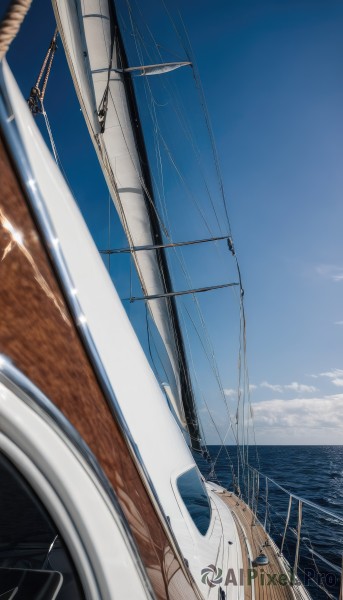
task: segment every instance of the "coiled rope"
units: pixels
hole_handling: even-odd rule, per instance
[[[11,43],[16,36],[23,21],[31,5],[32,0],[12,0],[0,25],[0,60],[4,57]]]

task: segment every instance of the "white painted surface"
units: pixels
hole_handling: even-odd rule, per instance
[[[101,360],[109,378],[125,420],[155,488],[164,512],[170,519],[171,525],[183,554],[188,560],[193,576],[206,597],[216,598],[217,588],[210,589],[201,583],[201,569],[210,564],[217,564],[224,570],[229,561],[233,560],[233,550],[228,558],[228,541],[235,536],[236,561],[242,561],[235,525],[228,509],[214,494],[210,493],[213,510],[208,534],[202,536],[196,528],[176,490],[175,481],[178,476],[196,465],[177,424],[168,407],[163,393],[152,371],[79,210],[61,174],[47,148],[6,63],[4,69],[6,83],[16,122],[34,174],[34,179],[29,185],[38,187],[42,195],[44,207],[50,218],[56,234],[55,240],[67,264],[73,284],[68,293],[77,295],[83,314],[79,327],[88,327]],[[230,599],[240,598],[241,588],[234,588],[229,595]]]
[[[110,600],[128,598],[147,599],[135,562],[121,529],[120,522],[91,476],[83,459],[56,431],[50,424],[15,394],[0,383],[0,450],[6,454],[35,490],[59,529],[71,554],[85,590],[87,599]]]

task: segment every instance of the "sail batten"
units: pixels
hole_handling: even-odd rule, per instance
[[[92,74],[102,73],[106,72],[115,73],[132,73],[140,71],[139,75],[154,75],[167,73],[184,66],[191,66],[192,63],[188,61],[181,61],[183,62],[178,62],[160,63],[152,65],[144,65],[132,67],[124,68],[104,68],[96,69],[92,70]]]
[[[134,247],[163,245],[161,226],[152,198],[149,171],[143,170],[145,147],[139,129],[131,125],[134,119],[137,123],[138,115],[130,75],[124,71],[129,69],[112,4],[105,0],[53,0],[59,28],[78,97],[112,198],[124,229],[143,291],[144,296],[162,296],[151,302],[147,302],[152,317],[166,349],[173,374],[170,385],[177,409],[177,415],[181,425],[188,427],[191,438],[200,438],[189,372],[187,368],[184,348],[174,298],[163,297],[172,290],[166,259],[161,249],[134,252]]]

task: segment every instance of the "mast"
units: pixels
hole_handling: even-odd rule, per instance
[[[166,348],[175,380],[170,382],[175,411],[182,426],[188,429],[192,448],[199,451],[201,447],[199,426],[191,380],[175,297],[165,295],[173,292],[172,284],[164,249],[155,246],[163,246],[163,238],[158,215],[155,206],[146,149],[130,70],[114,6],[110,0],[102,0],[82,2],[78,0],[53,0],[58,25],[77,94],[114,203],[126,234],[143,292],[145,296],[158,296],[152,300],[147,300],[147,305]],[[133,249],[137,246],[153,246],[156,248],[137,252]]]
[[[175,297],[166,298],[175,338],[179,363],[181,397],[192,448],[196,451],[201,451],[201,438],[192,384],[185,349]],[[118,22],[114,4],[110,2],[109,6],[115,27],[114,38],[117,44],[118,51],[124,72],[124,83],[127,95],[131,120],[131,124],[135,123],[133,129],[144,179],[150,198],[153,199],[153,191],[150,170],[134,88],[128,62],[124,44]],[[164,286],[164,293],[168,294],[173,292],[172,284],[165,251],[162,247],[155,250]],[[163,238],[156,210],[149,201],[145,192],[144,197],[149,215],[152,232],[156,245],[163,245]]]

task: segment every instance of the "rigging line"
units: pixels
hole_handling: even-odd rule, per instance
[[[204,212],[200,205],[197,201],[192,191],[186,181],[182,173],[178,167],[167,143],[159,128],[158,129],[159,135],[162,142],[162,145],[168,157],[170,162],[184,187],[189,197],[197,210],[198,211],[209,234],[213,236],[213,233],[208,223],[208,221]],[[219,224],[220,231],[221,229]]]
[[[121,217],[122,222],[128,238],[129,244],[133,246],[133,242],[130,230],[128,226],[117,187],[116,182],[114,178],[112,170],[110,169],[112,184],[118,203],[119,213]],[[144,278],[139,265],[134,254],[132,252],[130,255],[130,299],[132,296],[132,269],[131,271],[132,259],[134,261],[141,284],[142,289],[144,294],[147,294],[147,290]],[[104,159],[108,160],[106,151],[104,148]],[[156,322],[151,312],[151,308],[149,307],[150,312],[152,316],[154,322]],[[167,304],[168,312],[169,308]],[[167,302],[167,300],[164,301]]]
[[[162,163],[162,157],[157,126],[157,118],[153,123],[153,128],[154,144],[156,160],[157,168],[157,172],[160,184],[155,183],[155,178],[153,178],[155,185],[155,191],[157,188],[157,194],[159,202],[162,212],[165,223],[166,222],[169,232],[170,230],[170,224],[168,216],[167,206],[165,193],[164,178]]]
[[[241,396],[241,319],[240,321],[239,343],[238,362],[238,379],[237,402],[236,417],[237,439],[237,455],[238,463],[237,467],[238,475],[238,485],[240,485],[240,473],[239,456],[238,452],[239,442],[239,416]],[[243,456],[244,454],[244,446],[243,448]]]
[[[27,101],[29,108],[33,115],[43,112],[43,103],[46,91],[48,81],[57,47],[56,39],[57,40],[58,31],[57,26],[44,59],[37,79],[35,85],[31,88],[30,95]],[[43,81],[42,88],[39,87],[43,77]]]
[[[191,46],[183,20],[180,13],[179,14],[180,21],[184,31],[188,45],[188,49],[185,43],[166,5],[165,0],[161,0],[163,5],[174,30],[187,56],[193,67],[193,74],[197,88],[199,92],[200,101],[203,108],[205,120],[212,148],[212,151],[215,163],[217,174],[219,184],[222,198],[229,231],[231,235],[231,229],[226,200],[220,169],[218,154],[216,148],[215,142],[205,98],[200,79],[196,63],[192,54]]]
[[[131,248],[122,248],[116,249],[100,250],[100,254],[109,254],[126,253],[137,252],[145,250],[150,250],[165,249],[179,247],[183,246],[194,245],[216,241],[223,240],[227,240],[229,236],[218,236],[214,237],[195,240],[186,241],[182,242],[176,242],[165,244],[161,244],[142,246],[134,246]]]
[[[213,373],[217,382],[219,389],[224,400],[224,403],[226,407],[229,419],[229,423],[233,433],[234,433],[234,430],[230,412],[227,402],[223,386],[220,377],[217,364],[216,363],[212,346],[208,337],[208,333],[206,329],[205,323],[201,320],[209,348],[210,348],[210,355],[205,347],[204,343],[192,318],[186,306],[185,309],[191,321],[196,332],[200,342],[207,357]],[[199,315],[201,319],[203,319],[201,311]],[[234,434],[234,438],[236,442],[236,438]]]
[[[113,98],[111,90],[109,88],[109,93],[111,97],[113,107],[115,111],[116,115],[118,121],[128,154],[130,157],[132,165],[134,168],[138,177],[142,187],[151,206],[155,214],[159,224],[164,234],[169,238],[168,232],[158,212],[152,196],[145,182],[140,169],[134,160],[132,155],[123,129],[122,124],[118,116],[116,105]],[[138,155],[138,148],[137,153]]]
[[[199,390],[200,388],[198,380],[193,357],[193,355],[189,338],[188,330],[187,326],[185,322],[184,315],[182,311],[182,306],[181,308],[181,317],[183,324],[186,336],[188,350],[195,380],[197,386]],[[195,409],[198,420],[201,427],[202,429],[202,424],[198,414],[197,406],[195,404]],[[206,444],[204,432],[203,431],[203,436],[202,440],[208,454],[209,455],[208,449]]]
[[[193,204],[199,213],[206,228],[209,234],[213,236],[213,232],[209,226],[208,221],[202,209],[196,199],[193,193],[177,165],[166,141],[159,127],[158,126],[158,131],[159,137],[162,143],[162,147],[163,147],[169,160],[186,191]]]
[[[115,34],[113,26],[111,22],[111,42],[109,52],[109,59],[107,75],[107,83],[101,100],[97,111],[99,119],[101,134],[105,131],[106,120],[108,108],[108,100],[111,72],[113,60],[113,55],[115,39]],[[105,40],[104,25],[104,21],[105,20],[101,19],[103,34],[104,42]]]
[[[148,90],[149,89],[150,93],[151,97],[152,95],[151,89],[149,83],[147,86]],[[140,53],[138,49],[137,40],[137,35],[136,37],[136,48],[139,55]],[[154,118],[153,121],[154,123],[155,121],[155,131],[157,127],[157,125]],[[166,143],[163,137],[163,136],[162,137],[162,142]],[[136,31],[140,32],[137,27],[136,25]],[[143,59],[141,56],[141,61],[143,64]],[[132,26],[133,28],[133,24],[132,22]],[[175,164],[175,168],[177,168],[176,166]],[[171,157],[170,157],[171,159],[173,158]],[[132,15],[131,18],[132,20]],[[152,117],[152,112],[151,115]],[[167,150],[168,152],[168,147]]]
[[[307,528],[306,527],[306,531],[309,543],[311,548],[308,548],[307,544],[305,544],[305,546],[312,554],[312,559],[316,570],[318,575],[320,575],[320,573],[315,556],[321,559],[332,568],[335,570],[336,568],[339,572],[341,570],[334,565],[333,565],[323,557],[316,552],[314,550],[312,544]]]
[[[171,96],[175,96],[174,97],[176,103],[171,105],[174,111],[179,120],[181,126],[192,148],[195,157],[200,168],[200,173],[204,182],[207,194],[213,209],[214,213],[216,217],[219,228],[220,228],[220,223],[219,223],[217,214],[209,188],[205,177],[204,176],[204,171],[203,166],[200,159],[200,153],[199,149],[195,143],[192,133],[191,128],[187,124],[184,118],[182,111],[179,106],[179,102],[176,95],[174,86],[174,94],[172,91]],[[162,83],[163,87],[168,91],[168,87],[173,90],[173,85],[167,86],[171,79],[167,78],[163,78]],[[149,33],[153,40],[157,49],[159,48],[151,32],[148,27]],[[164,60],[159,50],[158,49],[158,55],[161,60]],[[145,44],[141,35],[139,36],[142,40],[142,45],[146,48]],[[136,24],[136,28],[139,34],[139,30]],[[154,99],[152,96],[152,101],[156,104]],[[141,61],[143,61],[143,57],[141,55]]]
[[[73,191],[70,183],[57,150],[49,120],[43,102],[42,105],[42,114],[44,118],[51,146],[55,161],[57,165],[62,173],[67,184],[70,190]]]
[[[210,139],[220,188],[229,231],[231,231],[230,221],[224,187],[221,172],[219,158],[216,146],[214,135],[210,118],[204,93],[196,62],[194,58],[191,45],[188,34],[183,21],[181,14],[179,13],[180,20],[188,47],[188,49],[184,43],[184,48],[190,62],[192,62],[195,81],[199,92],[200,100],[202,105]]]
[[[228,414],[230,426],[234,432],[230,412],[223,386],[220,376],[217,363],[216,362],[213,348],[211,342],[201,310],[198,299],[195,294],[193,296],[193,300],[198,310],[198,314],[205,336],[207,344],[210,350],[210,355],[205,348],[203,341],[200,336],[196,326],[194,322],[187,309],[186,309],[189,317],[192,322],[201,344],[207,357],[218,385],[220,391]],[[238,451],[240,455],[241,453],[240,447]]]
[[[303,574],[306,579],[306,577],[309,579],[320,589],[332,600],[337,600],[337,598],[330,593],[327,589],[322,583],[318,583],[314,578],[310,576],[308,572],[307,573],[300,567],[298,567],[298,570]],[[301,599],[304,596],[300,596]],[[322,578],[320,578],[321,582]]]
[[[158,131],[159,135],[168,157],[185,189],[201,216],[207,229],[211,235],[213,235],[208,225],[207,220],[188,185],[187,184],[181,172],[176,163],[164,137],[160,129],[156,118],[155,107],[153,112],[150,106],[149,111],[152,121],[155,125],[156,131]],[[144,80],[146,92],[146,97],[148,102],[148,93],[153,106],[154,106],[153,102],[154,98],[152,92],[150,83],[145,76]],[[136,49],[140,61],[143,65],[143,58],[137,42],[137,38],[134,34]],[[135,32],[135,24],[131,12],[130,13],[131,26],[133,33]],[[214,212],[216,216],[219,228],[221,230],[220,224],[214,208]],[[212,203],[211,197],[210,199]]]
[[[226,431],[224,437],[221,437],[221,442],[222,444],[213,463],[213,469],[215,469],[218,460],[221,453],[224,448],[229,459],[230,463],[229,466],[231,470],[232,482],[233,489],[234,493],[241,497],[241,492],[239,484],[239,474],[237,470],[237,476],[236,476],[232,460],[227,449],[227,445],[225,443],[227,437],[230,431],[230,426]],[[238,452],[237,454],[237,468],[239,459]]]
[[[309,542],[311,547],[304,543],[305,548],[308,550],[311,555],[313,555],[313,560],[316,570],[319,575],[320,572],[317,563],[314,557],[315,557],[327,565],[333,570],[341,574],[341,567],[338,566],[327,559],[322,555],[314,550],[312,546],[312,543],[310,539],[307,534],[306,538]],[[308,535],[308,531],[306,528],[306,532]]]
[[[158,294],[146,295],[142,297],[131,297],[130,302],[151,300],[163,298],[168,298],[172,297],[185,295],[205,292],[240,285],[235,282],[234,283],[230,283],[217,285],[194,289],[181,291],[162,293],[164,294]],[[124,300],[128,300],[127,298]]]
[[[251,418],[251,426],[253,434],[253,438],[256,460],[260,471],[260,460],[256,438],[256,432],[254,418],[253,406],[251,401],[250,390],[249,377],[247,374],[247,384],[248,406],[248,412],[247,435],[247,444],[246,457],[247,455],[246,463],[247,467],[249,464],[249,449],[248,438],[249,418],[249,414]]]
[[[144,280],[142,280],[143,282],[143,286],[144,284]],[[138,271],[139,273],[139,268]],[[112,173],[112,175],[113,175],[113,174]]]
[[[156,115],[154,111],[153,110],[153,114],[150,110],[151,117],[153,121],[154,124],[155,122],[155,129],[157,128],[158,130],[158,126],[156,120]],[[150,86],[148,84],[147,88],[146,93],[147,102],[148,100],[148,89],[150,93],[150,96],[152,96],[152,94]],[[136,42],[136,49],[138,54],[139,54],[141,62],[143,61],[143,58],[141,57],[139,49]],[[207,226],[207,219],[205,225]],[[178,257],[179,263],[180,261],[180,259]],[[132,23],[132,27],[133,29],[133,25]],[[183,269],[184,271],[184,268],[182,267]],[[154,118],[153,116],[154,113]],[[181,267],[182,265],[180,262],[181,265]],[[136,37],[135,40],[136,41]]]
[[[110,88],[109,90],[109,94],[111,97],[113,107],[115,111],[118,123],[125,143],[126,149],[131,160],[132,165],[135,170],[143,190],[155,214],[161,228],[165,235],[169,238],[168,232],[158,213],[156,206],[150,193],[146,185],[140,170],[137,166],[136,162],[133,157],[131,152],[123,129],[122,124],[118,116],[116,105],[113,98],[112,93]],[[107,131],[105,129],[104,133]],[[112,170],[110,166],[111,172]]]
[[[129,227],[127,221],[120,196],[115,178],[111,167],[109,161],[106,148],[99,144],[99,151],[101,156],[104,163],[104,166],[109,177],[112,188],[115,196],[116,204],[120,219],[127,237],[130,246],[133,247],[134,246],[133,241]],[[130,254],[134,261],[144,294],[146,294],[146,288],[145,284],[144,279],[134,253]]]
[[[220,377],[218,368],[215,357],[214,352],[211,341],[201,309],[198,298],[195,294],[192,296],[198,315],[204,334],[205,338],[209,351],[205,349],[203,340],[201,340],[205,353],[207,357],[213,373],[218,384],[219,389],[222,395],[224,394],[223,387]],[[184,275],[186,280],[191,288],[192,284],[192,280],[186,268],[182,254],[182,252],[180,257],[174,248],[174,252],[179,262]],[[200,337],[199,333],[196,326],[193,321],[193,325],[196,331],[198,336]],[[212,359],[210,359],[210,354]],[[225,403],[225,397],[224,400]]]
[[[47,52],[42,64],[36,83],[31,90],[29,99],[28,100],[28,105],[33,115],[42,114],[44,119],[50,143],[55,161],[63,175],[70,189],[72,189],[58,153],[57,149],[48,117],[44,104],[45,95],[50,74],[57,47],[58,28],[56,27]],[[40,90],[39,85],[44,75],[42,87]]]
[[[209,357],[207,351],[205,347],[202,339],[200,336],[196,326],[186,306],[184,305],[185,310],[190,320],[199,339],[201,345],[209,361],[210,366],[211,366],[220,391],[225,395],[219,376],[219,373],[217,373],[213,366],[212,362]],[[229,420],[229,422],[233,435],[235,442],[236,440],[235,431],[233,425],[229,408],[225,401],[225,403]]]
[[[203,89],[196,62],[194,58],[191,45],[181,14],[179,12],[179,17],[181,22],[188,46],[188,50],[182,39],[165,4],[165,0],[162,0],[163,4],[171,22],[184,48],[186,54],[193,67],[194,79],[200,95],[200,100],[202,105],[210,139],[217,172],[218,180],[220,187],[222,199],[226,216],[229,231],[231,234],[231,227],[226,198],[221,172],[219,159],[215,141],[214,135]],[[240,270],[237,257],[235,258],[240,279]]]
[[[243,435],[245,440],[246,450],[244,460],[244,467],[248,463],[248,442],[249,435],[248,431],[249,425],[250,395],[250,389],[248,369],[247,364],[246,341],[246,328],[244,306],[243,297],[241,293],[240,298],[240,320],[242,329],[243,341],[243,374],[244,388],[243,411],[243,416],[244,420],[243,425]],[[246,395],[248,398],[248,409],[246,429],[245,431]]]
[[[59,159],[55,143],[53,137],[50,125],[47,114],[44,108],[43,103],[42,106],[42,114],[44,118],[46,127],[48,134],[52,150],[56,164],[59,166]]]
[[[57,27],[56,27],[53,38],[50,45],[48,53],[50,53],[49,61],[47,67],[43,82],[42,89],[40,94],[40,98],[41,102],[43,102],[45,95],[46,90],[48,81],[52,66],[53,61],[57,47],[57,43],[56,43],[58,32],[58,31]],[[38,82],[37,80],[36,87],[38,88],[40,79]]]
[[[229,239],[229,248],[235,260],[238,275],[240,284],[240,327],[244,326],[243,327],[243,349],[244,371],[244,379],[245,383],[248,382],[248,386],[247,390],[248,394],[248,406],[252,412],[252,407],[251,403],[250,394],[249,379],[247,361],[246,338],[246,322],[244,302],[244,291],[241,274],[240,268],[238,260],[232,240],[233,239]],[[253,415],[252,416],[252,425],[255,449],[258,465],[260,465],[258,450],[257,451],[256,436]],[[244,410],[245,396],[243,399],[243,417],[244,415]],[[248,452],[248,444],[247,446],[247,454]],[[247,457],[247,463],[248,461],[248,455]],[[241,353],[241,347],[240,350]]]
[[[114,176],[109,164],[106,167],[106,160],[108,164],[108,160],[106,148],[102,149],[100,145],[100,151],[102,151],[103,160],[110,178],[117,202],[120,217],[130,245],[133,246],[133,242],[130,230],[127,223],[117,186]],[[137,260],[133,252],[129,255],[133,258],[140,281],[142,289],[144,294],[147,295],[147,290],[144,278]],[[179,390],[179,381],[178,379],[179,375],[174,370],[172,360],[169,353],[168,348],[166,348],[169,359],[171,364],[175,379],[176,388]],[[180,361],[180,352],[178,342],[174,335],[174,342],[177,353],[178,359]],[[169,319],[169,322],[165,325],[168,329],[168,334],[170,334],[173,329],[169,324],[174,322]],[[170,314],[171,308],[167,299],[165,299],[168,313]],[[149,308],[153,321],[155,322],[150,305]],[[182,373],[183,366],[179,361],[179,368],[182,367],[180,370]]]
[[[189,352],[191,360],[193,371],[196,383],[199,389],[204,403],[209,416],[217,433],[219,439],[222,443],[222,448],[224,448],[227,455],[229,461],[229,465],[231,469],[233,480],[234,478],[234,468],[232,460],[229,452],[227,446],[225,446],[222,437],[215,421],[207,403],[205,395],[201,389],[193,356],[193,354],[189,338],[188,328],[185,320],[183,312],[181,312],[187,338]],[[182,308],[185,308],[184,303]],[[211,467],[212,465],[212,458],[211,460]],[[194,322],[193,325],[194,328]]]
[[[156,378],[159,379],[158,374],[158,370],[153,356],[152,349],[151,345],[154,344],[155,350],[156,351],[156,347],[152,336],[151,333],[148,315],[149,315],[148,310],[146,305],[145,304],[146,326],[149,354],[153,365]],[[169,379],[161,359],[158,352],[156,352],[156,353],[159,359],[160,364],[164,373],[165,377],[168,381]]]
[[[159,203],[161,209],[168,227],[169,232],[171,226],[168,215],[167,205],[165,191],[164,181],[163,164],[160,141],[158,130],[156,111],[155,105],[150,112],[153,126],[154,142],[158,176],[160,181],[160,185],[155,185],[155,190],[157,187]],[[145,95],[147,96],[146,87],[144,86],[145,91]]]
[[[249,380],[246,356],[246,329],[243,296],[244,295],[240,294],[240,346],[239,350],[240,358],[240,362],[239,367],[240,371],[239,376],[243,392],[242,396],[242,448],[243,462],[242,467],[244,483],[245,487],[247,485],[246,478],[247,477],[246,473],[247,457],[244,455],[248,453],[248,431],[245,424],[246,404],[246,399],[248,396],[248,412],[251,407]],[[255,449],[257,454],[257,448],[256,443],[255,432],[254,430]],[[243,356],[243,371],[242,368],[242,354]],[[243,344],[243,350],[241,349]],[[258,465],[259,463],[259,457],[258,459]]]
[[[198,315],[205,337],[206,342],[209,349],[209,353],[204,349],[210,365],[217,381],[219,389],[221,393],[224,398],[224,402],[226,401],[226,397],[224,395],[224,391],[215,357],[214,352],[211,341],[201,309],[198,298],[194,293],[193,299]],[[185,266],[183,256],[179,257],[175,248],[173,253],[175,253],[179,261],[182,270],[187,282],[190,287],[192,286],[192,281],[190,276]],[[196,327],[194,322],[195,328],[199,337],[200,337]]]
[[[211,464],[213,471],[215,470],[217,462],[222,451],[224,449],[229,459],[229,466],[231,470],[232,484],[233,489],[234,493],[239,492],[238,481],[235,472],[232,460],[227,448],[227,445],[225,444],[226,438],[230,430],[231,429],[227,429],[227,430],[224,437],[220,436],[221,445],[216,457],[211,463]],[[218,434],[218,428],[217,430],[216,428],[217,432]]]
[[[112,202],[110,192],[108,195],[108,247],[110,247],[111,243],[111,208]],[[111,267],[111,256],[109,253],[108,258],[108,271],[110,275]]]
[[[137,8],[138,13],[140,14],[143,22],[143,24],[152,40],[152,44],[154,45],[154,49],[156,48],[159,55],[160,55],[160,53],[159,49],[161,48],[173,55],[180,60],[184,59],[183,58],[182,56],[175,53],[175,51],[165,47],[161,44],[156,42],[156,41],[148,24],[145,20],[141,8],[140,4],[136,1],[135,4]],[[127,1],[127,5],[128,3],[129,10],[132,10],[128,0]]]
[[[191,130],[187,125],[182,113],[182,111],[178,105],[175,91],[170,95],[174,96],[174,100],[176,104],[172,103],[171,105],[174,112],[179,121],[186,138],[190,145],[199,168],[199,173],[204,184],[206,193],[213,211],[219,230],[221,230],[221,225],[213,199],[204,172],[204,168],[200,158],[200,152],[194,140]],[[167,84],[166,78],[163,79],[162,85],[166,91],[173,90],[173,86]],[[176,162],[171,161],[179,177],[181,172],[176,166]],[[165,141],[162,135],[160,128],[157,129],[165,144]],[[188,193],[189,193],[188,187],[184,183],[184,179],[180,179],[186,188]],[[152,97],[152,101],[156,104],[156,101]],[[144,85],[148,85],[146,81]],[[169,77],[168,82],[169,84]]]
[[[140,170],[137,166],[136,162],[133,158],[120,120],[117,112],[117,108],[112,95],[111,89],[109,87],[109,94],[111,98],[113,107],[118,121],[128,154],[131,160],[131,163],[135,170],[141,185],[152,208],[155,214],[161,228],[167,237],[169,237],[168,232],[158,213],[154,202],[142,176],[142,174]],[[112,176],[113,181],[116,181],[110,165],[109,160],[107,160],[108,164],[108,172],[110,176]],[[117,197],[120,203],[121,203],[119,192],[117,190]],[[99,139],[97,135],[95,135],[96,139]]]
[[[212,207],[215,218],[220,230],[221,226],[210,189],[205,174],[204,167],[202,163],[200,151],[196,143],[191,129],[186,120],[181,108],[181,104],[177,97],[176,90],[169,78],[162,79],[162,84],[166,91],[174,95],[175,103],[172,103],[172,108],[178,119],[186,138],[190,145],[199,168],[199,173],[205,187],[206,194]]]

